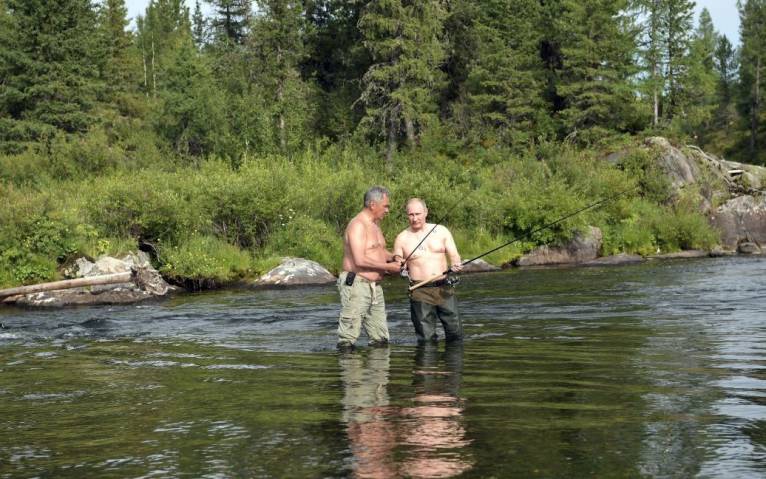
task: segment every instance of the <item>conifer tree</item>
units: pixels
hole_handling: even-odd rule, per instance
[[[704,144],[705,140],[704,136],[712,125],[713,115],[716,108],[716,75],[714,64],[717,36],[708,9],[703,9],[699,18],[699,23],[691,43],[688,63],[689,67],[684,92],[685,115],[684,122],[686,126],[698,141]]]
[[[208,30],[207,22],[201,10],[200,0],[196,0],[194,11],[192,17],[192,33],[194,42],[198,49],[202,49],[207,42],[207,28]]]
[[[247,35],[247,28],[250,22],[252,4],[251,0],[209,0],[213,7],[215,13],[211,21],[211,25],[216,42],[221,41],[230,42],[238,45],[243,43]]]
[[[659,123],[665,82],[664,75],[662,14],[662,0],[633,0],[631,7],[637,17],[644,18],[639,31],[638,42],[638,51],[639,65],[643,70],[642,80],[638,84],[645,97],[650,99],[651,104],[652,118],[651,124],[656,127]]]
[[[372,0],[367,5],[358,24],[364,37],[364,44],[372,56],[373,63],[363,77],[364,89],[360,98],[367,110],[362,123],[368,130],[386,137],[386,163],[391,169],[393,156],[398,144],[401,133],[405,133],[408,143],[413,146],[419,133],[434,116],[436,109],[436,96],[442,85],[443,77],[440,67],[444,63],[443,24],[446,13],[440,0]]]
[[[587,142],[600,136],[610,129],[625,131],[628,126],[627,122],[635,116],[633,88],[629,81],[635,71],[633,61],[635,42],[630,22],[621,15],[627,5],[621,0],[602,0],[587,2],[572,0],[562,0],[562,14],[554,22],[561,52],[561,64],[556,85],[556,93],[563,101],[563,107],[559,113],[565,134]]]
[[[137,82],[138,71],[132,35],[127,29],[128,24],[127,11],[124,0],[105,0],[100,9],[99,13],[100,31],[103,37],[103,43],[104,53],[101,65],[103,78],[112,96],[117,92],[132,90]]]
[[[195,48],[189,36],[187,41],[175,48],[173,57],[168,59],[164,75],[163,87],[159,94],[161,105],[156,128],[173,146],[180,155],[200,156],[215,153],[222,153],[227,135],[224,96],[215,83],[210,68]]]
[[[351,132],[361,119],[361,108],[355,103],[361,93],[360,80],[370,64],[370,56],[362,44],[363,38],[357,25],[365,2],[361,0],[316,0],[306,3],[307,33],[305,38],[306,56],[301,66],[303,78],[315,78],[319,91],[318,102],[319,116],[323,121],[316,123],[316,134],[332,138],[338,138]]]
[[[144,86],[147,92],[156,95],[163,79],[163,72],[167,65],[175,56],[177,49],[184,45],[191,35],[191,27],[188,9],[185,5],[185,0],[150,0],[144,15],[137,18],[137,26],[136,41],[140,50],[145,77]]]
[[[483,0],[476,5],[472,27],[474,50],[468,53],[474,58],[469,64],[469,71],[465,84],[468,103],[468,115],[482,130],[488,127],[499,133],[501,137],[510,142],[517,140],[527,141],[539,132],[539,118],[546,114],[546,106],[542,96],[544,80],[543,66],[539,56],[540,35],[536,28],[540,20],[540,3],[535,0],[522,0],[514,3],[498,0]]]
[[[731,43],[725,35],[721,35],[718,39],[714,59],[714,68],[717,76],[716,95],[717,110],[715,114],[715,127],[719,130],[728,128],[734,121],[736,112],[733,110],[735,81],[737,67],[737,63],[735,51]]]
[[[4,77],[0,84],[1,109],[9,119],[25,124],[23,128],[16,127],[27,132],[23,135],[28,139],[40,138],[51,127],[69,133],[84,132],[97,120],[91,113],[103,84],[99,78],[95,54],[98,50],[97,38],[93,33],[97,26],[95,9],[89,0],[62,0],[55,2],[32,2],[20,0],[6,0],[5,8],[10,18],[3,19],[9,29],[1,34],[8,46],[3,46]],[[0,137],[8,137],[7,132],[1,132]]]
[[[248,50],[253,57],[252,69],[249,76],[261,87],[272,105],[271,113],[274,119],[279,151],[287,153],[305,139],[307,126],[312,122],[308,106],[311,87],[300,77],[300,64],[306,54],[302,34],[305,30],[305,19],[302,1],[286,0],[258,0],[260,15],[254,19]]]
[[[665,113],[666,117],[671,118],[678,114],[682,114],[686,105],[684,88],[688,85],[689,63],[689,53],[692,36],[692,21],[695,2],[691,0],[664,0],[661,2],[663,9],[662,23],[664,46],[666,91],[667,97],[667,107]]]
[[[766,163],[766,157],[763,153],[764,127],[766,123],[764,103],[764,93],[766,89],[766,0],[744,0],[740,5],[740,34],[741,40],[739,74],[740,83],[739,90],[739,106],[742,116],[746,119],[749,135],[747,148],[751,161]]]

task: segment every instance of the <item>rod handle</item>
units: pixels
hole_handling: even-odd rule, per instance
[[[410,292],[434,281],[441,279],[445,277],[445,273],[441,273],[432,277],[419,282],[409,287],[408,289]]]

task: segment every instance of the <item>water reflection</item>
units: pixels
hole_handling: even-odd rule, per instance
[[[446,478],[455,476],[471,469],[472,463],[467,448],[471,441],[467,439],[463,413],[464,401],[459,395],[463,365],[463,344],[448,344],[442,352],[435,343],[418,347],[415,351],[412,387],[406,396],[395,401],[404,405],[393,405],[388,392],[390,368],[390,348],[370,350],[366,356],[362,352],[342,355],[339,360],[344,387],[343,414],[352,455],[352,467],[354,478],[390,478],[401,477],[424,478]]]

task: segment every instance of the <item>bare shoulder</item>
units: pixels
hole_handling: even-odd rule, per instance
[[[434,233],[440,237],[447,237],[451,236],[451,234],[449,230],[444,226],[440,224],[437,224]]]

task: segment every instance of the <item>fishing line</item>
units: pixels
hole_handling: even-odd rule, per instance
[[[625,194],[636,190],[639,187],[637,186],[622,191],[616,194],[602,199],[596,202],[579,209],[560,218],[554,221],[532,230],[501,245],[479,255],[471,259],[461,262],[460,267],[464,266],[514,243],[527,238],[536,233],[551,227],[583,212],[613,200]],[[409,289],[411,291],[434,280],[452,272],[451,268],[446,271],[438,275],[411,286]]]

